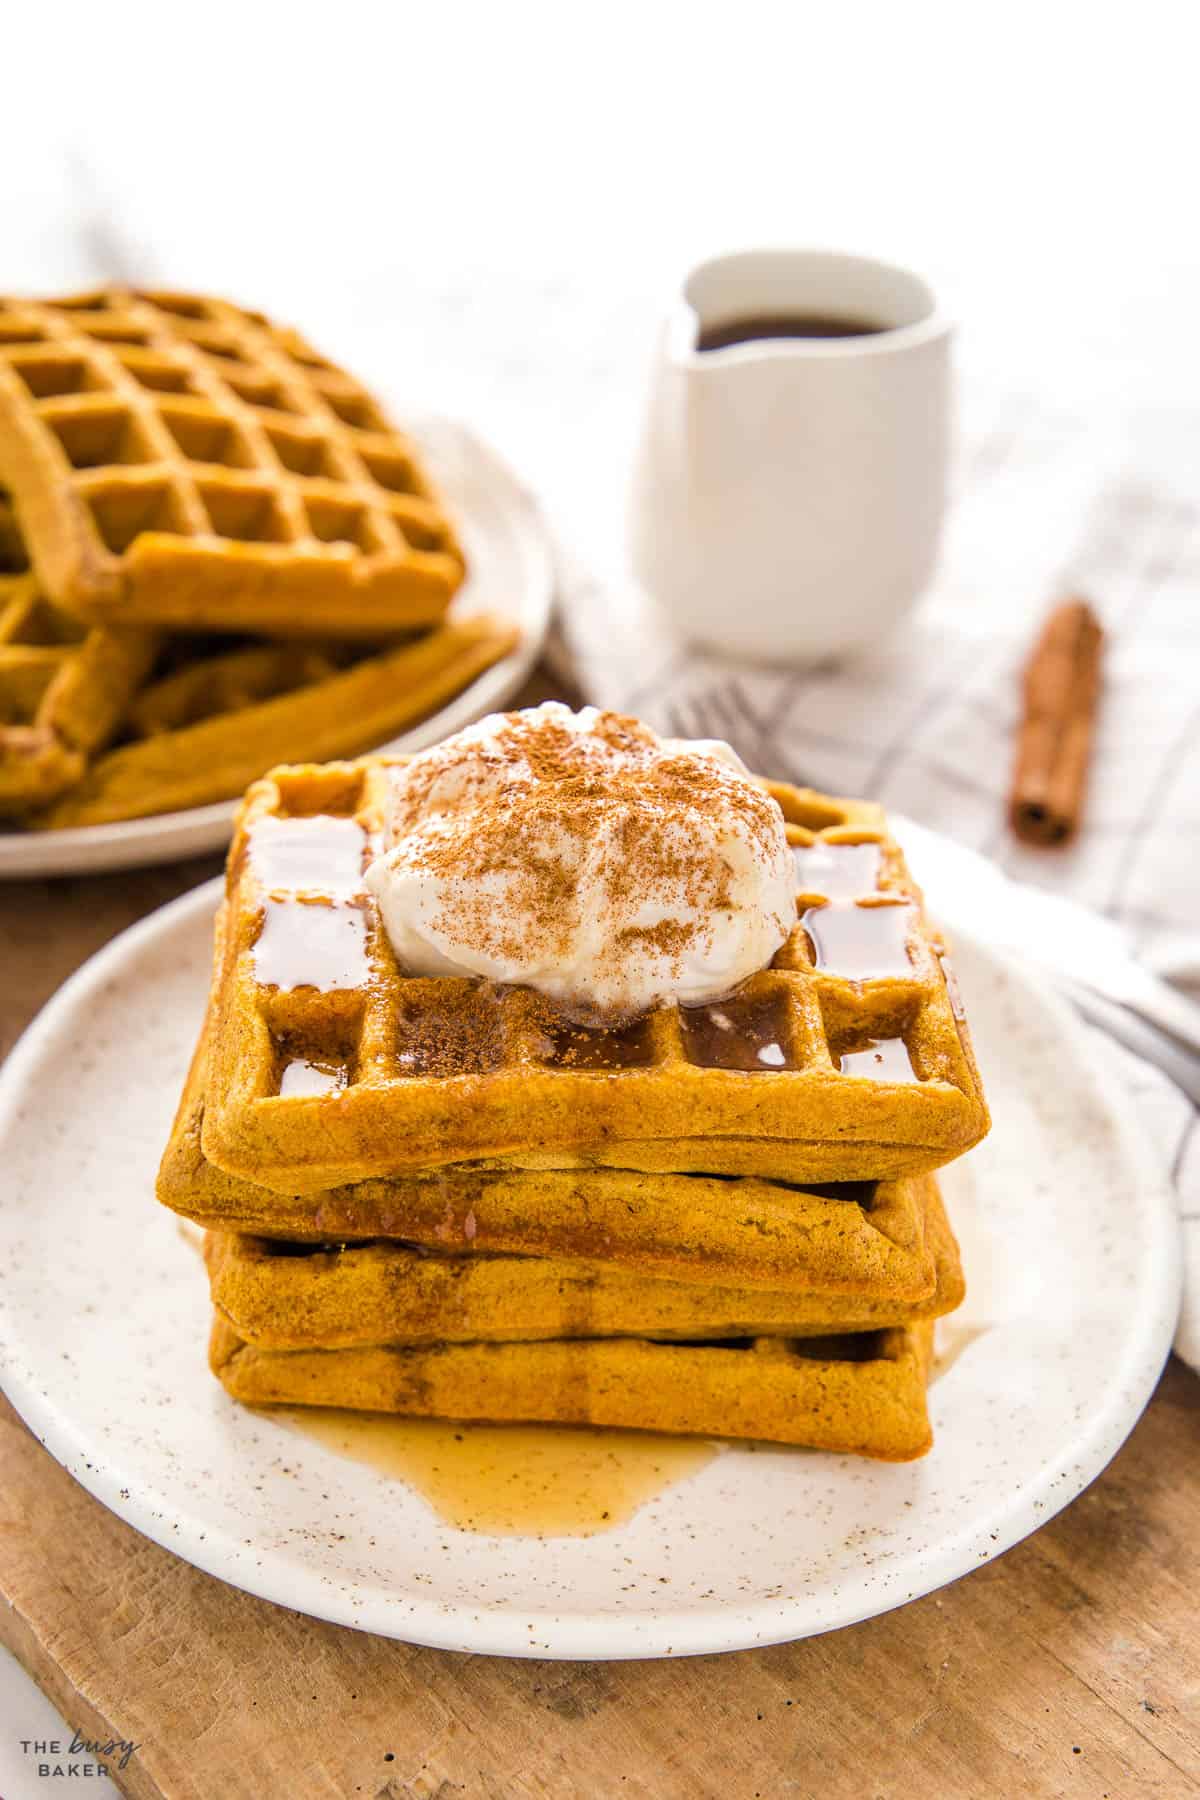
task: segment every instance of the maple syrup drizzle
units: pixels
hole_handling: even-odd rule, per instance
[[[323,992],[366,986],[371,973],[367,950],[367,927],[362,909],[354,904],[307,902],[297,899],[270,898],[265,902],[263,926],[251,952],[257,982],[286,991],[309,986]]]
[[[817,970],[852,980],[913,977],[913,969],[908,946],[914,915],[914,906],[906,902],[866,905],[855,902],[833,902],[806,910],[800,920],[812,943]]]
[[[754,1072],[767,1072],[791,1066],[777,995],[763,998],[735,998],[720,1003],[680,1009],[680,1021],[687,1057],[696,1066]]]
[[[540,1054],[551,1066],[575,1069],[610,1069],[646,1066],[654,1061],[654,1048],[650,1028],[650,1015],[648,1014],[626,1026],[613,1029],[600,1029],[579,1025],[564,1019],[556,1022],[541,1032]]]
[[[498,1425],[401,1418],[390,1415],[315,1408],[282,1410],[271,1415],[341,1456],[366,1465],[415,1489],[444,1523],[459,1530],[498,1536],[587,1537],[625,1524],[640,1507],[709,1463],[719,1451],[709,1440],[612,1429],[539,1425]]]
[[[912,1065],[907,1046],[902,1038],[894,1038],[871,1042],[861,1049],[843,1054],[838,1061],[842,1074],[866,1077],[881,1081],[910,1083],[919,1079]]]
[[[266,816],[256,822],[249,834],[249,863],[265,889],[324,894],[348,899],[363,892],[363,864],[368,834],[353,818],[315,815],[303,817]]]
[[[347,1073],[344,1065],[328,1064],[297,1058],[286,1064],[281,1073],[279,1091],[281,1097],[319,1096],[338,1091],[346,1085]]]
[[[799,893],[806,895],[820,895],[830,901],[856,899],[872,895],[877,892],[882,859],[881,845],[877,842],[853,843],[830,842],[818,838],[811,845],[793,846],[793,857]]]

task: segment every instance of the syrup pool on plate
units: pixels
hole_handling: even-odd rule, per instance
[[[711,1440],[612,1429],[543,1425],[497,1425],[395,1417],[391,1415],[316,1408],[284,1409],[270,1415],[341,1456],[366,1465],[415,1489],[443,1522],[459,1530],[499,1536],[587,1537],[624,1524],[642,1505],[708,1464],[719,1452]]]

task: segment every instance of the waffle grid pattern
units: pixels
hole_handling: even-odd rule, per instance
[[[809,936],[800,924],[773,963],[719,1009],[728,1023],[718,1035],[691,1013],[664,1007],[620,1032],[594,1032],[567,1025],[526,989],[498,991],[468,980],[406,978],[397,967],[371,902],[351,878],[341,896],[261,880],[250,845],[263,820],[356,820],[362,830],[360,869],[383,818],[389,759],[278,771],[249,793],[231,858],[225,955],[216,988],[215,1103],[206,1114],[204,1153],[225,1170],[295,1192],[410,1166],[496,1157],[527,1164],[587,1145],[590,1161],[815,1180],[879,1177],[939,1165],[982,1136],[987,1117],[969,1044],[946,987],[939,951],[898,848],[887,836],[880,810],[767,784],[783,809],[792,845],[873,841],[882,846],[875,904],[908,906],[910,971],[901,978],[851,981],[816,969]],[[353,967],[333,988],[260,981],[257,961],[276,926],[295,938],[294,983],[339,931]],[[896,1084],[840,1074],[840,1056],[880,1039],[903,1041],[916,1079]],[[317,1115],[318,1098],[279,1096],[281,1073],[294,1060],[333,1072],[339,1102]]]
[[[381,634],[437,621],[463,576],[463,561],[455,535],[408,439],[395,431],[367,390],[317,354],[295,333],[223,301],[190,295],[107,290],[49,303],[0,300],[0,479],[11,489],[47,592],[86,616],[108,620],[237,629]]]

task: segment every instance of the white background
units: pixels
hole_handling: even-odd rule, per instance
[[[587,548],[603,559],[618,542],[628,447],[654,321],[680,270],[708,250],[757,241],[820,243],[894,256],[929,273],[966,323],[961,352],[966,367],[996,366],[1041,392],[1100,388],[1095,403],[1197,403],[1197,56],[1186,1],[883,5],[735,4],[361,4],[267,6],[216,4],[23,9],[0,124],[5,184],[5,282],[37,290],[106,272],[219,290],[301,321],[311,336],[406,404],[468,416],[532,477]]]
[[[865,250],[911,263],[930,275],[962,318],[966,376],[986,367],[1044,397],[1087,395],[1100,425],[1124,407],[1194,411],[1200,406],[1197,61],[1185,0],[1119,4],[762,4],[490,4],[336,5],[27,6],[0,38],[6,81],[0,136],[4,220],[2,290],[48,290],[113,275],[224,292],[299,322],[314,340],[408,406],[461,414],[490,436],[545,495],[552,514],[601,569],[619,560],[622,499],[644,365],[658,313],[686,263],[716,248],[755,242],[798,242]],[[0,1677],[0,1791],[10,1800],[55,1789],[23,1778],[16,1739],[45,1729],[34,1699]]]

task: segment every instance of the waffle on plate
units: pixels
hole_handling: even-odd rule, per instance
[[[166,1207],[216,1232],[247,1234],[310,1245],[398,1240],[446,1255],[487,1256],[563,1259],[594,1269],[642,1272],[664,1281],[797,1293],[824,1292],[902,1309],[929,1302],[937,1283],[936,1260],[925,1238],[934,1203],[931,1178],[921,1176],[804,1187],[759,1178],[601,1168],[533,1170],[470,1166],[376,1179],[310,1194],[287,1196],[219,1170],[204,1156],[202,1144],[207,1063],[202,1042],[189,1075],[158,1177],[158,1196]]]
[[[925,1201],[923,1244],[933,1264],[933,1289],[920,1299],[905,1299],[881,1284],[874,1294],[821,1285],[820,1267],[808,1269],[810,1285],[781,1291],[658,1279],[637,1269],[557,1258],[427,1250],[387,1240],[337,1246],[302,1245],[223,1232],[206,1233],[205,1251],[214,1306],[248,1344],[271,1350],[624,1336],[700,1339],[764,1335],[801,1336],[864,1332],[940,1316],[960,1305],[964,1291],[960,1257],[933,1177],[917,1178]],[[805,1263],[803,1240],[797,1239],[794,1255]]]
[[[810,1338],[758,1337],[712,1342],[667,1343],[632,1337],[534,1342],[446,1344],[428,1348],[377,1347],[333,1350],[271,1351],[250,1346],[218,1315],[210,1341],[210,1366],[231,1395],[244,1403],[334,1406],[423,1417],[600,1425],[722,1437],[761,1439],[894,1461],[909,1460],[924,1454],[932,1443],[925,1392],[932,1337],[931,1324],[851,1336]]]
[[[218,939],[201,1144],[204,1157],[221,1171],[276,1190],[291,1209],[297,1196],[376,1179],[479,1162],[526,1170],[603,1169],[761,1177],[799,1183],[887,1179],[937,1168],[979,1141],[989,1120],[962,1011],[937,938],[880,809],[772,783],[796,858],[798,924],[772,964],[719,1006],[660,1008],[622,1030],[589,1030],[566,1022],[540,995],[463,979],[416,979],[401,973],[361,877],[380,828],[393,758],[367,758],[357,763],[280,769],[250,790],[239,817]]]
[[[931,1443],[925,1392],[933,1321],[963,1299],[963,1268],[932,1171],[981,1138],[989,1121],[952,972],[880,809],[766,782],[782,813],[794,871],[796,922],[771,962],[719,1003],[655,1005],[626,1024],[582,1025],[533,988],[457,976],[415,977],[398,962],[363,875],[380,846],[394,775],[409,759],[381,757],[276,770],[249,790],[239,815],[216,932],[211,999],[159,1176],[160,1200],[208,1229],[205,1247],[214,1310],[210,1364],[230,1394],[246,1403],[333,1406],[411,1416],[609,1426],[767,1440],[904,1461]],[[788,927],[787,856],[775,837],[775,943]]]
[[[298,334],[220,299],[112,288],[58,301],[0,300],[0,485],[11,492],[43,590],[89,622],[120,625],[376,638],[438,622],[463,578],[464,562],[456,535],[412,441],[394,429],[371,394],[314,351]]]

